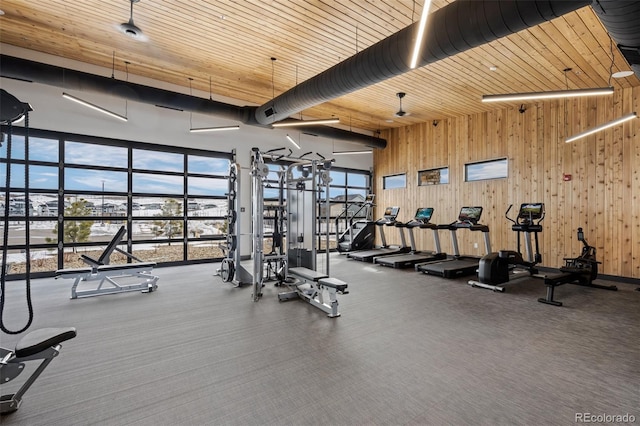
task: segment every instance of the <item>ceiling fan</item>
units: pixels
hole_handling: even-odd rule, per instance
[[[402,100],[406,95],[407,94],[403,92],[399,92],[395,95],[399,98],[399,110],[395,113],[395,117],[402,117],[410,115],[410,113],[403,110],[402,105]]]
[[[134,24],[133,17],[133,7],[134,3],[137,3],[141,0],[129,0],[131,5],[129,21],[125,23],[121,23],[118,27],[119,30],[126,35],[136,40],[141,41],[146,41],[147,38],[139,27]]]

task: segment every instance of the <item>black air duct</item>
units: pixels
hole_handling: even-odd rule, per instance
[[[594,10],[611,37],[615,42],[620,51],[632,68],[638,78],[640,78],[640,1],[596,0],[593,5]]]
[[[241,122],[242,124],[267,127],[255,121],[255,113],[256,107],[248,106],[239,106],[138,84],[41,63],[0,54],[0,76],[5,77],[59,87],[67,90],[90,91],[119,97],[133,101],[174,109],[210,115]],[[315,135],[349,142],[382,149],[386,147],[386,140],[380,138],[340,129],[326,126],[316,126],[308,130]]]
[[[591,4],[591,0],[562,0],[548,1],[536,0],[518,1],[458,0],[430,14],[421,57],[417,67],[426,65],[552,19]],[[306,109],[409,71],[410,57],[414,43],[414,34],[417,30],[417,22],[399,31],[314,77],[296,86],[256,109],[256,120],[262,124],[270,124],[284,119]],[[267,114],[270,109],[275,112]]]

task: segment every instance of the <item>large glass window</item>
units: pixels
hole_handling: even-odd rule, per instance
[[[430,169],[419,171],[418,174],[418,186],[426,186],[444,184],[449,184],[449,167],[443,167],[441,168]]]
[[[48,189],[57,190],[58,186],[58,167],[48,166],[31,165],[29,168],[29,187],[33,189]]]
[[[465,164],[465,180],[466,182],[491,179],[504,178],[508,177],[508,165],[506,157],[501,159],[491,160]]]
[[[11,221],[9,225],[9,279],[25,271],[25,247],[31,248],[32,272],[51,276],[56,269],[83,267],[79,253],[98,258],[121,226],[125,226],[127,232],[118,247],[142,259],[157,262],[181,263],[191,260],[220,259],[223,255],[218,243],[225,240],[229,165],[232,154],[65,134],[31,129],[28,143],[23,135],[24,129],[14,129],[10,163],[7,154],[7,143],[0,146],[0,194],[7,190],[6,174],[7,166],[11,167],[11,194],[8,200],[0,199],[0,205],[9,204]],[[128,262],[128,257],[115,252],[110,259],[112,264]],[[27,226],[30,231],[30,241],[23,241]],[[29,172],[28,197],[25,180],[25,171]],[[25,144],[30,154],[25,156]]]
[[[36,137],[29,137],[29,157],[30,161],[58,162],[59,154],[59,143],[57,139],[40,138]]]
[[[362,207],[367,195],[371,193],[371,174],[367,171],[343,169],[331,170],[330,177],[332,178],[329,190],[330,214],[329,213],[330,221],[326,224],[326,209],[322,205],[318,210],[322,216],[319,220],[320,237],[319,247],[326,247],[328,240],[328,245],[330,249],[335,249],[337,242],[337,235],[346,229],[351,221],[364,218],[366,215],[366,210],[360,208]]]
[[[137,193],[168,194],[184,194],[184,177],[180,175],[157,174],[147,173],[133,173],[132,180],[132,192]]]
[[[188,172],[194,174],[217,175],[224,175],[228,174],[229,166],[229,162],[227,159],[206,157],[194,155],[188,155]]]
[[[116,167],[127,168],[128,151],[126,147],[99,145],[88,143],[66,141],[64,145],[64,159],[66,164],[71,164],[109,167]]]
[[[65,191],[94,191],[127,192],[127,172],[123,171],[93,170],[95,169],[68,167],[64,169],[64,187]]]
[[[136,169],[160,171],[182,172],[184,168],[184,154],[165,152],[142,149],[132,149],[133,159],[133,168]]]
[[[383,176],[383,189],[387,189],[406,188],[406,174],[396,174],[398,175]]]
[[[202,195],[223,196],[228,190],[228,179],[222,179],[198,177],[194,177],[188,176],[188,193],[194,195]]]

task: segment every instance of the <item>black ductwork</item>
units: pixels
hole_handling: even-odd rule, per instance
[[[255,120],[255,113],[256,107],[248,106],[238,106],[134,83],[41,63],[5,55],[0,55],[0,75],[3,77],[60,87],[66,90],[91,91],[118,97],[137,102],[145,103],[167,108],[211,115],[240,122],[249,125],[268,127],[259,123]],[[382,149],[386,147],[386,140],[380,138],[340,129],[326,126],[316,126],[304,129],[316,135]]]
[[[594,10],[611,37],[615,42],[620,51],[632,68],[637,77],[640,78],[640,1],[602,0],[595,0],[593,6]]]
[[[417,67],[426,65],[552,19],[591,4],[591,0],[519,1],[515,0],[458,0],[430,14],[421,57]],[[418,24],[416,22],[310,79],[305,81],[256,109],[256,121],[264,125],[281,120],[309,108],[409,71],[409,64]]]

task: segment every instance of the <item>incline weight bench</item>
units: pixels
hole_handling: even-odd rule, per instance
[[[71,292],[71,299],[133,291],[140,291],[144,293],[150,293],[157,289],[157,281],[159,277],[150,273],[156,264],[152,262],[143,262],[132,254],[118,248],[117,247],[127,230],[122,226],[97,260],[85,255],[81,255],[81,259],[91,267],[87,268],[64,269],[56,271],[56,278],[74,279]],[[117,265],[110,265],[110,257],[114,250],[137,262]],[[83,282],[100,281],[95,289],[77,290],[78,285]],[[129,277],[140,278],[138,282],[127,284],[119,283],[115,280]]]
[[[19,376],[24,370],[26,361],[37,360],[43,360],[40,364],[15,394],[1,395],[0,400],[0,414],[7,414],[17,411],[21,404],[22,397],[52,360],[59,354],[61,347],[60,343],[76,337],[76,329],[72,327],[66,328],[45,328],[32,331],[20,339],[13,350],[0,348],[0,383],[5,384]]]
[[[293,291],[280,293],[278,295],[279,301],[284,301],[299,298],[308,302],[312,305],[327,313],[329,317],[339,317],[337,294],[348,294],[348,284],[335,278],[332,278],[325,274],[303,267],[295,267],[288,269],[288,274],[296,278],[296,282],[289,286],[294,286]],[[327,291],[329,298],[329,303],[324,303],[323,291]]]

